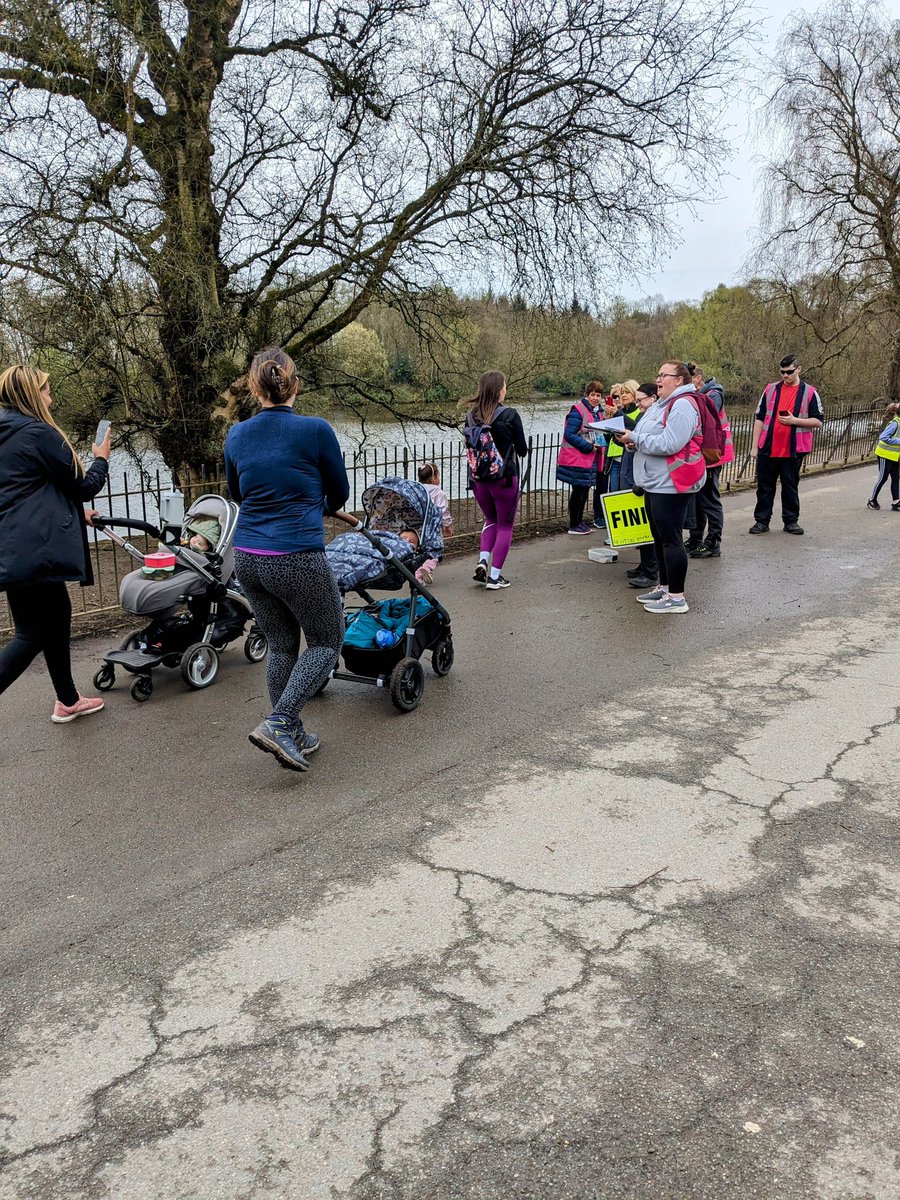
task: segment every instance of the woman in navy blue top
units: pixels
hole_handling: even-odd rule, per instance
[[[277,757],[282,766],[297,770],[308,769],[307,756],[319,747],[319,737],[305,730],[299,715],[305,703],[316,694],[335,667],[343,636],[343,617],[339,592],[325,555],[323,516],[343,508],[349,496],[349,483],[334,429],[321,418],[301,416],[292,410],[300,385],[293,361],[282,349],[271,347],[258,352],[250,368],[249,386],[261,409],[252,419],[231,427],[225,442],[225,467],[230,494],[241,505],[235,538],[236,573],[270,646],[266,678],[273,712],[249,735],[252,743]],[[300,655],[301,635],[308,645]]]

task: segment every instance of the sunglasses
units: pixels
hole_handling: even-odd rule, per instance
[[[780,372],[783,375],[790,375],[795,373],[798,369],[797,367],[793,367],[788,369],[781,369]]]

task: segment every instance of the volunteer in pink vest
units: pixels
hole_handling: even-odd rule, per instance
[[[559,482],[570,485],[571,490],[568,504],[569,512],[569,535],[587,535],[593,533],[593,526],[584,521],[584,512],[590,489],[596,483],[598,467],[602,464],[604,437],[588,429],[588,423],[602,419],[603,387],[601,381],[591,381],[586,385],[584,398],[572,405],[567,414],[562,443],[557,462],[556,477]]]
[[[707,475],[705,484],[696,496],[692,514],[689,507],[688,524],[691,532],[685,545],[690,558],[717,558],[721,556],[721,544],[724,528],[724,511],[720,496],[719,481],[722,467],[735,458],[730,424],[724,408],[724,390],[714,377],[707,381],[701,368],[695,362],[687,362],[692,374],[692,382],[698,394],[698,402],[705,396],[708,404],[715,413],[724,435],[724,450],[718,462],[706,462]]]
[[[777,485],[780,480],[783,531],[800,536],[805,532],[798,523],[800,514],[799,481],[803,458],[812,449],[814,433],[824,422],[824,412],[820,398],[815,388],[800,379],[801,367],[795,355],[787,355],[780,361],[780,382],[769,384],[763,392],[756,412],[750,454],[757,459],[757,501],[754,512],[755,523],[749,531],[752,535],[767,533],[773,512]]]
[[[624,446],[635,449],[634,470],[634,489],[643,491],[659,567],[659,585],[636,597],[648,612],[659,615],[687,613],[689,609],[684,593],[688,562],[682,531],[690,498],[702,488],[706,475],[702,446],[701,422],[690,370],[684,362],[668,361],[663,363],[657,377],[658,399],[623,441]]]

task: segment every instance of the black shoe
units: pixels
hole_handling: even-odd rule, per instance
[[[761,522],[757,521],[749,531],[750,534],[761,534],[769,532],[769,528],[768,524],[764,524]]]
[[[486,584],[486,590],[498,590],[510,587],[510,581],[506,579],[501,574],[494,578],[489,578]]]
[[[488,572],[488,565],[486,560],[480,560],[476,566],[473,576],[473,580],[482,584],[486,583]]]
[[[690,538],[684,542],[685,549],[689,555],[692,554],[698,550],[704,545],[704,541],[702,539],[698,540],[693,538]]]
[[[874,510],[880,510],[880,504],[876,501],[870,498],[866,503],[867,508]]]
[[[891,512],[900,512],[900,501],[891,503]]]
[[[283,767],[300,771],[307,771],[309,764],[294,738],[296,727],[288,718],[273,715],[261,722],[249,736],[251,743],[266,752],[274,755]],[[312,749],[317,748],[319,739],[315,738],[315,744]],[[304,735],[311,738],[315,735]]]
[[[632,579],[639,577],[645,577],[645,572],[643,567],[639,565],[640,566],[626,570],[626,577]]]
[[[720,542],[716,539],[712,539],[705,542],[696,550],[688,553],[691,558],[698,559],[716,558],[721,556]]]
[[[657,580],[651,576],[639,575],[640,576],[628,578],[627,582],[630,587],[637,589],[645,588],[649,590],[653,588],[657,585]]]
[[[795,522],[793,522],[784,526],[784,532],[796,535],[804,535],[804,529]]]

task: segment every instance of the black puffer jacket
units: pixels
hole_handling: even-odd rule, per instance
[[[71,451],[58,432],[49,424],[14,410],[0,408],[0,588],[58,581],[78,581],[86,585],[93,583],[86,528],[81,505],[98,494],[107,480],[108,463],[98,458],[83,475],[74,472]]]

